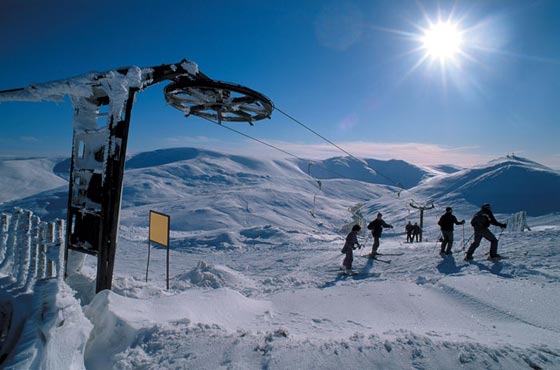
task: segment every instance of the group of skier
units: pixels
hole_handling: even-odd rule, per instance
[[[342,248],[341,252],[346,254],[343,263],[343,268],[345,274],[352,270],[353,254],[354,249],[363,247],[358,243],[357,234],[362,228],[358,225],[354,225],[351,232],[347,235],[344,247]],[[378,254],[377,251],[380,245],[380,238],[384,228],[393,228],[393,226],[385,222],[382,218],[382,214],[378,213],[375,220],[369,223],[367,227],[371,232],[374,239],[371,252],[368,257],[375,260]]]
[[[409,221],[405,227],[406,237],[407,235],[406,242],[409,243],[413,243],[415,239],[417,243],[418,242],[419,242],[422,231],[421,227],[417,224],[419,223],[414,223],[414,225]]]
[[[484,203],[481,208],[473,217],[471,221],[471,225],[474,229],[473,240],[468,249],[465,256],[465,260],[469,261],[473,260],[473,254],[480,244],[483,238],[490,242],[490,246],[489,259],[498,259],[502,258],[497,252],[498,244],[498,240],[494,234],[488,229],[490,225],[506,228],[507,224],[498,222],[492,212],[490,204]],[[453,213],[452,207],[447,207],[444,214],[439,219],[438,224],[441,230],[441,238],[440,255],[451,255],[454,238],[454,225],[465,225],[465,220],[459,221]],[[347,235],[344,246],[341,251],[345,256],[343,263],[344,274],[352,271],[353,251],[357,248],[362,248],[362,246],[358,241],[357,235],[361,228],[359,225],[354,225],[350,233]],[[371,232],[374,239],[371,252],[367,256],[372,259],[377,259],[381,235],[384,228],[394,228],[391,224],[386,223],[382,218],[382,214],[378,213],[375,220],[369,223],[367,227]],[[405,229],[407,236],[407,242],[412,242],[412,236],[414,232],[409,226],[414,226],[409,222]],[[408,229],[411,229],[410,238],[409,237]]]

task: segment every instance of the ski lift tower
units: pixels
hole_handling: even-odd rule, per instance
[[[419,241],[422,242],[423,228],[423,221],[424,211],[426,210],[433,209],[434,207],[433,202],[430,206],[426,205],[420,205],[416,204],[413,200],[410,204],[411,207],[419,210],[420,212],[420,225],[419,225],[421,230],[420,234]]]
[[[164,94],[166,102],[184,113],[186,117],[193,115],[220,123],[224,121],[252,123],[270,117],[273,109],[273,103],[265,96],[244,86],[214,80],[200,72],[196,63],[185,60],[178,63],[142,68],[135,66],[102,72],[93,72],[63,80],[31,85],[22,88],[0,91],[0,102],[13,101],[61,101],[68,95],[74,107],[72,156],[69,183],[65,259],[67,266],[69,252],[74,251],[97,256],[97,270],[96,291],[111,289],[118,230],[128,134],[132,109],[136,93],[161,82],[168,81]]]

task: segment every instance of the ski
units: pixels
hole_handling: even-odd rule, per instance
[[[362,257],[377,261],[385,263],[391,263],[391,260],[388,260],[376,258],[372,258],[367,255],[362,255],[364,256],[360,256]]]
[[[375,258],[373,258],[373,260],[385,263],[391,263],[391,260],[387,260]]]
[[[442,253],[438,253],[438,255],[439,257],[444,258],[453,257],[454,255],[454,253],[447,254],[443,253],[442,255]]]
[[[494,262],[498,262],[502,260],[506,259],[509,257],[500,256],[502,257],[494,258],[488,257],[487,260]]]
[[[496,262],[498,262],[502,260],[508,259],[508,257],[507,257],[502,256],[498,258],[494,258],[488,257],[486,259],[487,261]],[[469,259],[464,259],[464,261],[468,263],[475,262],[475,259],[467,260]]]
[[[490,257],[489,253],[485,254],[487,255],[487,260],[495,262],[499,261],[503,259],[507,259],[509,257],[499,255],[498,257],[493,257],[495,258]]]
[[[388,256],[401,256],[405,254],[402,252],[400,253],[377,253],[377,255]]]
[[[357,278],[361,279],[371,277],[379,277],[379,274],[377,273],[365,272],[358,272],[346,273],[341,272],[338,276],[341,278]]]

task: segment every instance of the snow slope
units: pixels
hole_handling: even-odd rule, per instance
[[[4,159],[0,158],[0,192],[0,204],[4,202],[29,196],[47,190],[63,186],[68,183],[65,180],[54,173],[53,169],[60,159],[40,158],[18,158]]]
[[[386,160],[366,159],[362,161],[348,157],[336,157],[320,161],[304,162],[298,162],[301,169],[317,179],[327,179],[340,178],[349,179],[378,184],[390,185],[408,189],[418,185],[421,181],[434,175],[433,171],[421,168],[401,160]]]
[[[473,264],[464,263],[460,255],[443,259],[436,254],[433,243],[403,244],[400,235],[383,238],[382,251],[387,254],[405,252],[404,256],[382,256],[393,261],[389,264],[356,257],[355,267],[360,274],[353,277],[341,276],[339,270],[341,240],[334,235],[295,234],[288,244],[284,236],[263,236],[258,244],[240,244],[228,250],[209,246],[192,247],[187,250],[172,250],[172,290],[164,291],[164,250],[154,250],[149,284],[143,283],[144,267],[139,260],[137,236],[142,230],[124,230],[120,247],[117,281],[114,292],[96,296],[85,311],[96,328],[88,346],[99,351],[85,351],[88,368],[165,368],[175,366],[179,368],[325,368],[358,367],[392,369],[419,368],[433,369],[466,368],[514,369],[539,368],[553,369],[560,367],[560,332],[556,312],[560,296],[558,281],[560,277],[557,242],[560,231],[558,216],[548,219],[552,229],[502,236],[500,251],[512,258],[498,263],[485,260],[486,246],[482,246]],[[106,333],[110,333],[119,346],[108,345]],[[538,251],[529,250],[534,244],[539,246]],[[144,296],[148,286],[153,295]],[[99,350],[109,356],[100,359]]]
[[[321,190],[302,164],[292,160],[262,160],[188,148],[141,153],[128,160],[113,290],[94,295],[95,260],[88,256],[80,273],[58,284],[71,286],[89,323],[69,318],[82,333],[92,330],[82,356],[86,369],[168,369],[329,369],[352,368],[395,369],[560,369],[560,330],[556,308],[560,303],[560,256],[557,243],[560,235],[560,207],[536,209],[528,221],[533,231],[500,233],[499,252],[511,258],[496,262],[487,261],[488,242],[483,241],[472,263],[463,262],[461,249],[471,234],[470,227],[456,227],[454,255],[442,259],[437,253],[435,219],[447,204],[453,204],[460,219],[479,207],[477,191],[510,182],[499,180],[502,173],[512,173],[506,179],[542,186],[541,195],[556,184],[557,174],[526,160],[503,158],[482,166],[428,179],[408,190],[364,181],[362,168],[351,178],[322,179]],[[382,262],[361,257],[367,250],[356,250],[354,265],[358,276],[340,275],[341,253],[345,227],[364,218],[369,220],[380,210],[395,229],[385,231],[381,242]],[[171,215],[170,290],[165,290],[165,249],[153,246],[146,283],[148,211],[152,209]],[[405,244],[402,230],[407,219],[417,219],[408,206],[410,200],[436,202],[436,208],[426,214],[424,243]],[[17,200],[40,214],[54,214],[45,207],[62,188]],[[48,338],[49,350],[42,354],[56,368],[81,369],[79,362],[64,362],[53,347],[64,344]],[[502,221],[508,211],[500,208],[502,186],[486,194]],[[369,248],[372,240],[365,232],[359,240]],[[0,204],[4,211],[18,201]],[[554,202],[535,202],[542,208]],[[52,333],[51,327],[40,327],[45,333]]]

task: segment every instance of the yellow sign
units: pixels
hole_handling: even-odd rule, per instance
[[[149,240],[156,243],[169,248],[169,234],[170,220],[170,216],[153,211],[150,211],[149,228]]]

